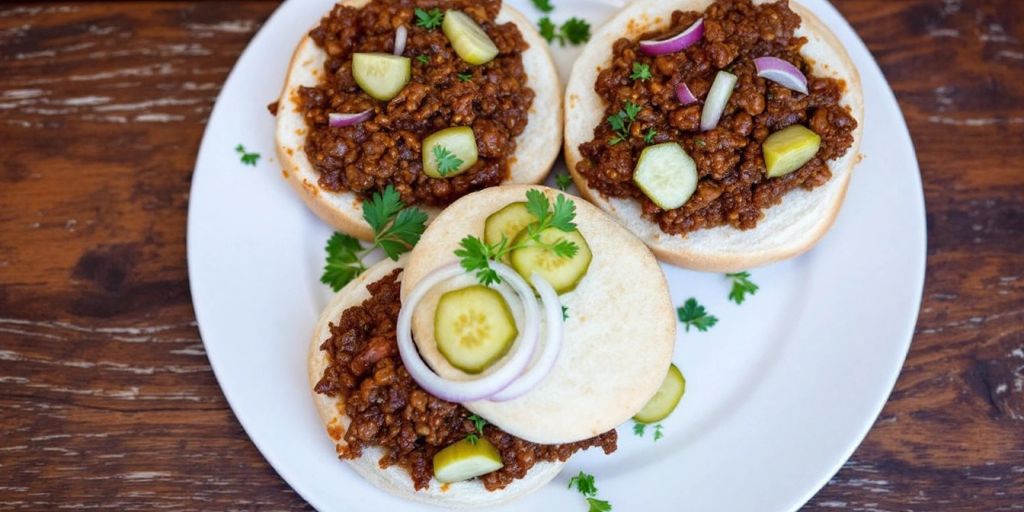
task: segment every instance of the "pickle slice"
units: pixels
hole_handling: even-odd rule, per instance
[[[493,60],[500,52],[494,43],[482,28],[470,17],[461,11],[453,10],[447,10],[442,25],[442,30],[450,41],[453,48],[460,58],[472,65],[481,65]]]
[[[439,482],[448,483],[466,480],[495,471],[503,467],[501,456],[497,449],[485,438],[480,437],[474,445],[467,439],[461,440],[437,452],[433,458],[433,466],[434,476]]]
[[[642,151],[633,175],[633,181],[647,197],[662,209],[669,210],[681,207],[690,197],[697,188],[698,176],[695,162],[678,143],[668,142],[647,147]]]
[[[353,53],[352,73],[356,82],[362,90],[375,99],[383,101],[388,101],[397,96],[409,81],[411,76],[411,63],[409,58],[381,53]]]
[[[814,157],[820,147],[821,137],[809,129],[801,125],[792,125],[768,136],[763,143],[762,148],[768,177],[773,178],[784,176],[800,168]]]
[[[478,154],[475,136],[471,127],[462,126],[449,128],[436,132],[424,139],[422,146],[422,155],[424,174],[434,178],[449,178],[465,172],[477,162]]]
[[[434,334],[438,349],[451,365],[470,374],[480,373],[506,354],[518,334],[513,315],[502,295],[495,290],[482,285],[475,285],[444,293],[439,300],[434,319]]]
[[[487,217],[484,230],[484,242],[488,245],[493,245],[501,241],[503,237],[511,244],[523,229],[539,220],[529,211],[525,202],[516,202],[508,205]],[[501,259],[503,263],[508,263],[509,258],[507,254]]]
[[[565,232],[555,228],[548,228],[537,234],[541,244],[531,238],[525,229],[517,238],[514,244],[524,246],[512,251],[510,257],[510,264],[519,274],[529,281],[531,275],[535,272],[548,281],[557,293],[562,294],[573,290],[587,272],[592,258],[592,253],[585,239],[577,230]],[[540,244],[551,245],[561,240],[565,240],[575,243],[578,248],[577,254],[570,258],[560,256]]]
[[[686,383],[684,377],[676,365],[671,364],[668,372],[659,389],[643,408],[633,418],[636,422],[648,424],[660,421],[667,417],[676,407],[684,393]]]

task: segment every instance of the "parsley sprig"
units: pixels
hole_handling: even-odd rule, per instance
[[[632,125],[641,110],[640,106],[632,102],[627,100],[623,108],[617,113],[608,117],[607,121],[617,135],[610,140],[610,145],[615,145],[629,138]]]
[[[581,471],[578,475],[570,478],[568,488],[571,489],[575,486],[578,491],[585,497],[589,506],[589,512],[611,512],[612,506],[608,501],[597,499],[596,495],[598,491],[595,482],[594,476]]]
[[[473,73],[471,72],[466,72],[462,73],[458,73],[457,76],[459,80],[463,82],[467,82],[471,81],[473,77]]]
[[[464,161],[442,145],[437,145],[433,147],[432,152],[437,164],[437,172],[443,177],[457,171],[463,165]]]
[[[687,333],[692,326],[701,332],[706,332],[709,328],[714,326],[718,321],[716,317],[708,314],[703,306],[699,304],[695,298],[688,298],[682,307],[677,308],[677,314],[679,319],[685,326]]]
[[[634,421],[633,430],[635,435],[639,437],[644,437],[648,424],[638,422]],[[653,437],[654,441],[657,441],[664,437],[662,431],[663,427],[660,423],[653,426]]]
[[[562,191],[566,191],[568,187],[572,184],[572,178],[568,174],[560,173],[555,176],[556,186]]]
[[[245,148],[242,144],[238,144],[235,149],[236,153],[240,154],[240,160],[243,164],[255,167],[260,157],[260,153],[251,152],[247,152]]]
[[[416,244],[425,228],[427,214],[417,208],[405,206],[398,193],[392,185],[388,185],[383,191],[376,192],[371,199],[363,202],[363,217],[374,231],[374,238],[371,246],[364,249],[357,238],[341,233],[334,233],[328,241],[325,249],[327,254],[325,267],[320,281],[330,286],[334,291],[338,291],[367,268],[361,259],[375,248],[380,248],[391,260],[396,260]]]
[[[658,132],[652,128],[649,128],[647,132],[644,135],[644,142],[647,144],[651,144],[654,140],[654,139],[658,134]]]
[[[414,12],[416,19],[416,25],[427,30],[432,30],[442,25],[444,14],[440,9],[436,8],[427,11],[421,8],[416,8]]]
[[[472,422],[476,431],[469,434],[465,439],[475,446],[479,440],[479,438],[483,436],[483,428],[487,425],[487,421],[477,415],[474,414],[468,417],[468,420]]]
[[[632,65],[632,73],[629,78],[634,81],[646,81],[651,79],[652,75],[650,71],[649,65],[644,63],[634,62]]]
[[[551,13],[555,8],[551,5],[550,0],[532,0],[533,5],[540,11],[546,13]]]
[[[514,250],[529,246],[543,248],[562,258],[572,258],[578,253],[579,247],[571,240],[561,239],[553,243],[541,241],[540,232],[552,228],[565,232],[573,232],[576,228],[575,219],[575,203],[561,194],[557,196],[553,206],[543,193],[537,190],[526,191],[527,209],[538,221],[527,226],[527,239],[513,245],[506,237],[491,245],[484,243],[479,237],[467,236],[460,241],[460,247],[454,254],[459,257],[461,266],[469,272],[474,272],[481,284],[488,285],[502,282],[500,278],[490,265],[490,260],[499,260]]]
[[[564,48],[567,43],[571,45],[578,45],[587,42],[591,38],[590,29],[590,24],[585,20],[575,17],[570,18],[560,26],[554,23],[547,15],[539,20],[539,33],[549,44],[556,41]]]
[[[736,273],[727,273],[726,277],[732,281],[732,287],[729,294],[729,299],[737,304],[742,304],[745,300],[747,295],[754,295],[759,289],[758,285],[749,280],[750,276],[749,272],[744,271]]]

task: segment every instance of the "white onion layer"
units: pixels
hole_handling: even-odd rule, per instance
[[[400,25],[396,30],[393,54],[399,56],[400,56],[404,53],[406,45],[408,35],[408,31],[404,25]]]

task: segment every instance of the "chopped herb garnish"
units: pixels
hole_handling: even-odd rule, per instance
[[[565,306],[561,306],[563,321],[567,321],[569,317],[568,312],[568,308]]]
[[[475,432],[469,434],[466,438],[471,444],[475,445],[483,435],[483,429],[486,424],[487,426],[487,421],[475,414],[468,417],[469,420],[474,424]]]
[[[428,30],[432,30],[442,25],[444,16],[442,10],[435,8],[428,11],[421,8],[417,8],[413,11],[416,17],[416,25]]]
[[[464,73],[458,73],[457,76],[460,81],[465,82],[469,82],[473,77],[473,73],[471,72],[466,72]]]
[[[568,174],[564,174],[560,173],[555,176],[556,185],[560,190],[565,191],[572,183],[572,179]]]
[[[658,424],[654,426],[654,432],[653,436],[655,442],[659,440],[663,437],[662,428],[663,428],[661,424]]]
[[[588,512],[610,512],[612,509],[612,505],[608,501],[604,500],[600,500],[596,498],[592,497],[588,497],[587,500],[589,507],[590,507]]]
[[[729,299],[738,304],[742,304],[746,298],[747,293],[754,296],[760,287],[749,280],[750,276],[749,272],[744,271],[737,273],[727,273],[726,275],[732,282],[732,287],[729,294]]]
[[[539,221],[527,227],[528,239],[512,245],[506,237],[489,246],[476,236],[467,236],[461,240],[459,249],[454,254],[459,257],[461,266],[469,272],[475,272],[478,279],[482,284],[487,285],[501,282],[500,278],[490,265],[490,260],[498,260],[514,250],[528,246],[539,247],[550,251],[560,258],[573,258],[578,252],[580,247],[570,240],[561,239],[553,243],[542,242],[539,235],[544,229],[555,228],[564,232],[575,231],[575,203],[559,193],[553,206],[544,194],[537,190],[530,190],[526,192],[528,210]]]
[[[627,100],[623,109],[614,115],[610,116],[607,121],[617,135],[610,140],[611,145],[617,144],[625,140],[629,137],[631,127],[641,109],[639,105]]]
[[[540,11],[546,13],[551,13],[555,8],[551,5],[550,0],[532,0],[533,5]]]
[[[688,298],[682,307],[677,308],[677,314],[679,319],[685,326],[688,333],[691,326],[701,332],[705,332],[717,323],[718,319],[711,315],[707,314],[705,308],[697,302],[695,298]]]
[[[644,142],[647,144],[651,144],[656,136],[659,133],[652,128],[648,128],[650,129],[645,133],[644,138]]]
[[[241,162],[245,165],[253,166],[255,167],[260,157],[260,153],[253,153],[247,152],[243,145],[240,144],[236,146],[235,151],[239,154],[241,158]]]
[[[453,153],[442,145],[437,145],[433,147],[432,152],[436,160],[437,166],[437,171],[442,177],[457,171],[464,161],[460,159]]]
[[[417,61],[418,61],[423,64],[428,64],[430,61],[430,57],[424,54],[422,54],[416,57]]]
[[[644,63],[634,62],[632,66],[632,74],[630,75],[630,79],[635,81],[639,80],[641,81],[650,80],[652,77],[650,70],[649,65]]]
[[[539,20],[539,34],[550,44],[557,38],[556,33],[557,25],[552,22],[549,17],[545,16]]]
[[[366,270],[361,258],[375,247],[381,248],[390,259],[396,260],[416,244],[425,228],[427,215],[417,208],[406,208],[399,195],[392,185],[388,185],[383,191],[376,192],[371,199],[363,202],[363,217],[374,231],[373,244],[368,248],[363,248],[358,240],[348,235],[336,233],[329,239],[325,249],[327,254],[325,269],[320,281],[329,285],[334,291],[338,291],[353,279]]]
[[[695,143],[697,146],[702,148],[706,146],[706,144],[704,140],[699,138],[697,139],[695,139]]]
[[[572,17],[561,25],[560,32],[564,39],[573,45],[578,45],[587,42],[591,38],[590,30],[590,26],[588,22],[582,19],[576,17]]]
[[[646,424],[634,421],[633,430],[634,434],[639,437],[643,437],[645,433]]]
[[[575,486],[578,491],[585,496],[595,496],[598,491],[595,484],[595,480],[594,476],[580,471],[578,475],[570,478],[568,488],[571,489]]]

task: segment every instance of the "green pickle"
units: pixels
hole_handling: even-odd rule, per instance
[[[381,53],[354,53],[352,63],[352,75],[356,82],[362,90],[375,99],[383,101],[388,101],[397,96],[409,81],[411,77],[411,62],[409,58]]]
[[[481,437],[473,444],[468,438],[458,441],[436,453],[433,458],[433,464],[434,476],[439,482],[448,483],[466,480],[487,474],[502,468],[503,464],[500,454],[494,445],[485,438]]]
[[[508,352],[518,334],[513,314],[503,296],[495,290],[482,285],[475,285],[444,293],[439,300],[434,319],[434,334],[438,349],[451,365],[472,375],[481,372],[496,362]]]
[[[467,126],[460,126],[440,130],[425,138],[422,143],[422,157],[424,173],[433,178],[449,178],[461,174],[473,166],[479,160],[475,135],[471,127]],[[438,157],[435,151],[436,146],[442,148],[458,161],[458,165],[454,168],[442,169]]]
[[[811,160],[819,150],[821,142],[821,137],[809,129],[801,125],[792,125],[768,136],[763,143],[762,148],[768,177],[775,178],[783,176],[797,170]]]
[[[671,364],[668,372],[659,389],[648,402],[633,418],[636,422],[647,424],[657,422],[662,420],[671,414],[678,404],[685,391],[686,380],[676,365]]]
[[[575,243],[578,248],[577,254],[570,258],[560,256],[531,238],[528,231],[524,229],[513,244],[523,246],[512,251],[510,257],[510,265],[528,281],[535,272],[547,281],[557,293],[562,294],[573,290],[587,272],[592,259],[592,253],[584,237],[576,230],[565,232],[555,228],[548,228],[537,234],[541,244],[553,244],[563,239]]]
[[[668,142],[647,147],[642,151],[634,171],[633,180],[640,190],[659,207],[665,210],[672,210],[680,207],[687,201],[697,188],[698,180],[697,168],[695,162],[678,143]]]
[[[487,217],[484,229],[484,242],[490,246],[499,243],[504,237],[510,245],[526,227],[538,220],[533,214],[529,212],[525,202],[516,202],[508,205]],[[508,263],[508,254],[502,258],[502,263]]]
[[[498,55],[499,49],[477,22],[461,11],[453,10],[448,10],[445,14],[442,26],[442,30],[449,40],[453,48],[462,60],[473,65],[481,65],[491,61]]]

